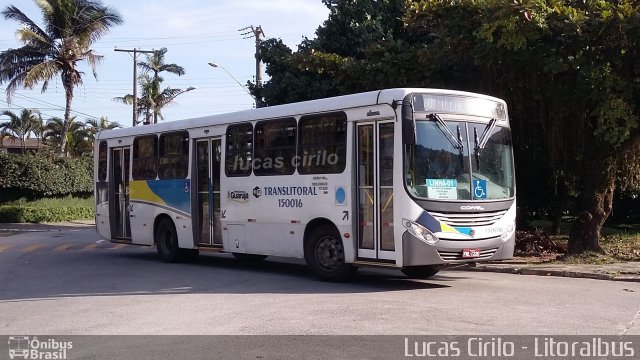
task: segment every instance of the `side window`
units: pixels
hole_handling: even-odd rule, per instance
[[[101,181],[106,181],[107,173],[107,145],[106,141],[102,141],[99,143],[98,156],[98,181],[103,182]]]
[[[287,119],[262,121],[257,123],[255,127],[255,159],[253,164],[255,175],[289,175],[294,173],[295,169],[294,159],[296,155],[296,121],[293,117]]]
[[[147,180],[156,179],[157,175],[157,136],[151,135],[152,136],[136,137],[134,140],[133,145],[132,178],[135,180]]]
[[[341,173],[345,170],[346,156],[347,120],[346,113],[337,113],[308,116],[304,116],[300,119],[299,126],[299,139],[298,170],[300,174],[320,174]]]
[[[187,131],[181,132],[161,134],[159,139],[160,149],[159,153],[158,176],[161,179],[183,179],[187,177],[188,169],[189,135]]]
[[[225,171],[227,176],[249,176],[252,170],[253,150],[253,127],[251,123],[242,123],[244,124],[231,125],[227,128],[226,137],[226,150]]]

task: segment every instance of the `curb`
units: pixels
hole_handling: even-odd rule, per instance
[[[578,278],[584,278],[600,280],[631,282],[640,282],[640,275],[632,275],[626,274],[622,276],[615,276],[607,274],[592,273],[569,270],[541,269],[526,267],[521,268],[507,267],[475,266],[477,267],[464,267],[453,269],[451,270],[464,271],[491,272],[523,275],[548,276]]]

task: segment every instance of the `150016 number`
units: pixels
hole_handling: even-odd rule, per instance
[[[304,205],[303,204],[301,199],[278,199],[278,203],[279,207],[284,208],[282,207],[289,208],[300,208]]]

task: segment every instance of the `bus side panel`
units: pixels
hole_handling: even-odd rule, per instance
[[[107,239],[111,240],[111,234],[109,218],[108,186],[108,182],[96,182],[95,201],[95,215],[96,229],[99,235]]]
[[[223,215],[222,226],[229,224],[246,224],[245,239],[238,239],[245,242],[244,247],[247,253],[251,253],[301,258],[304,258],[304,235],[307,224],[315,219],[325,219],[337,226],[341,234],[350,233],[352,228],[350,173],[346,171],[342,174],[306,175],[249,177],[245,178],[224,178],[222,185],[221,208]],[[349,259],[353,259],[354,248],[352,242],[343,237],[344,245]],[[224,251],[234,251],[235,244],[230,249],[225,246]]]
[[[171,218],[175,226],[179,241],[179,248],[194,248],[193,237],[191,230],[190,201],[190,181],[186,179],[173,179],[171,180],[134,180],[130,182],[131,200],[131,220],[132,242],[136,244],[154,245],[154,224],[159,215],[167,215]]]

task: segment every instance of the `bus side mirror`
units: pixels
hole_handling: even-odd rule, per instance
[[[406,145],[416,145],[416,126],[414,118],[413,109],[411,102],[406,98],[402,103],[402,131],[403,143]]]

